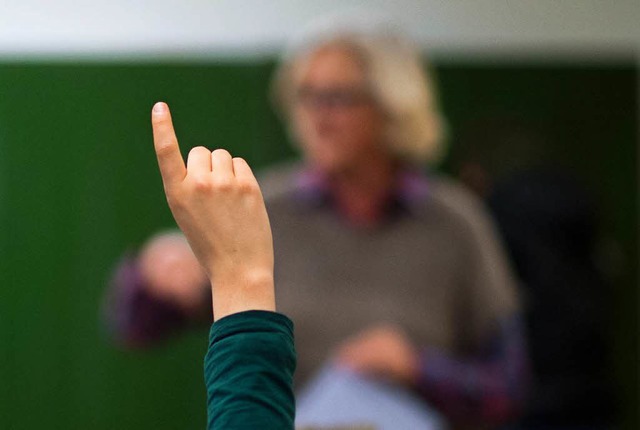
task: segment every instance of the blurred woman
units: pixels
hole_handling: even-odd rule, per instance
[[[519,320],[520,307],[515,294],[514,281],[492,225],[480,203],[453,181],[423,172],[423,165],[434,165],[442,154],[443,124],[432,85],[415,50],[407,41],[386,32],[346,31],[309,37],[288,54],[274,77],[273,97],[302,153],[303,161],[265,171],[260,180],[273,231],[275,251],[275,277],[279,309],[295,323],[298,360],[296,383],[299,388],[327,361],[374,378],[383,378],[410,388],[444,413],[453,423],[498,424],[512,417],[521,405],[527,374],[526,355]],[[179,326],[210,318],[205,276],[184,241],[162,235],[153,239],[137,258],[128,258],[121,264],[112,289],[108,312],[116,336],[130,346],[158,340]]]

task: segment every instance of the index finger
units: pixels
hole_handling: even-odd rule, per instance
[[[179,147],[173,126],[170,112],[167,103],[159,102],[154,105],[152,112],[152,121],[154,145],[163,182],[166,188],[174,183],[182,181],[186,175],[186,168]]]

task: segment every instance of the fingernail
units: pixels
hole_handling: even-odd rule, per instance
[[[158,102],[154,105],[153,109],[153,113],[159,114],[163,113],[167,111],[167,105],[163,102]]]

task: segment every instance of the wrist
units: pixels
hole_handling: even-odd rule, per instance
[[[251,310],[276,311],[273,270],[259,270],[255,269],[250,271],[244,272],[239,271],[235,276],[231,274],[228,276],[215,276],[211,281],[214,321],[232,314]]]

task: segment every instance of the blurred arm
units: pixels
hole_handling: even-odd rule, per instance
[[[128,254],[121,260],[116,269],[107,293],[107,297],[103,310],[103,318],[110,336],[117,345],[127,348],[139,348],[152,346],[164,340],[177,331],[185,327],[190,321],[188,314],[174,302],[163,300],[152,294],[149,287],[141,274],[138,259]],[[203,300],[206,307],[209,307],[210,300]]]
[[[183,235],[176,231],[165,231],[157,234],[150,238],[137,255],[126,256],[118,265],[109,289],[104,315],[109,331],[119,345],[129,348],[151,346],[165,339],[189,323],[211,323],[211,292],[207,277]]]
[[[418,389],[430,402],[439,408],[454,421],[458,420],[496,424],[502,423],[518,415],[523,406],[530,376],[526,345],[522,325],[518,316],[514,315],[500,321],[497,333],[489,340],[485,349],[476,355],[467,357],[455,357],[435,349],[424,349],[421,358],[421,369],[418,382]]]

